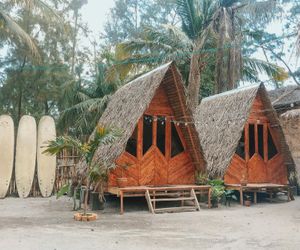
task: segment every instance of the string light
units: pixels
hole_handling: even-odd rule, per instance
[[[193,121],[193,120],[192,116],[188,117],[185,118],[187,119],[180,120],[176,119],[175,120],[173,116],[153,116],[145,115],[144,118],[145,120],[150,122],[155,121],[159,121],[163,126],[165,122],[169,121],[170,123],[174,123],[174,125],[178,126],[182,125],[186,126],[191,125],[196,125],[201,124],[204,122],[199,122]],[[240,121],[244,122],[246,121],[244,116],[242,117],[237,117],[233,118],[225,119],[227,124],[229,125],[234,122],[236,121]],[[273,113],[274,109],[265,109],[263,110],[251,112],[251,114],[260,114],[272,111]],[[215,120],[215,118],[211,118],[214,123],[219,124],[221,120],[222,122],[222,116],[219,120]],[[278,111],[281,109],[275,109]]]

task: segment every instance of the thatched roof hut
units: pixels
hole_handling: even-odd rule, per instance
[[[297,172],[298,184],[300,180],[300,109],[293,109],[295,110],[291,110],[287,111],[280,116],[280,120],[285,136],[287,143],[289,147],[294,160]]]
[[[112,166],[119,161],[126,161],[119,158],[125,159],[133,165],[128,173],[133,178],[137,179],[141,172],[140,165],[145,156],[145,152],[142,152],[143,134],[143,116],[147,113],[150,117],[145,117],[149,120],[156,126],[158,119],[164,119],[160,124],[167,126],[166,130],[167,132],[172,120],[181,121],[180,128],[186,147],[185,150],[191,159],[192,165],[197,169],[205,169],[205,161],[203,157],[199,139],[193,121],[193,117],[186,105],[184,86],[182,81],[181,76],[174,63],[167,63],[137,78],[119,89],[111,98],[105,111],[99,121],[100,125],[117,128],[123,131],[122,135],[114,144],[99,147],[95,154],[94,161],[104,161],[107,165]],[[138,145],[136,150],[131,155],[126,152],[126,148],[129,140],[133,135],[137,135],[133,139]],[[165,138],[166,155],[169,152],[168,143],[169,138]],[[151,107],[160,111],[151,113]],[[131,185],[136,185],[142,181],[137,180]],[[168,156],[166,162],[172,161]],[[158,127],[153,132],[157,134]],[[152,129],[149,133],[153,136],[157,135],[152,135]],[[159,142],[153,142],[154,146]],[[136,175],[133,173],[136,169]],[[183,125],[187,122],[187,126]]]
[[[249,137],[243,128],[249,129],[249,119],[251,118],[257,134],[257,123],[260,124],[266,123],[265,129],[270,129],[274,131],[274,137],[278,138],[277,143],[279,148],[278,149],[282,154],[284,158],[284,164],[288,166],[290,170],[294,170],[294,165],[275,111],[272,106],[265,88],[263,84],[230,91],[203,99],[201,103],[198,107],[195,114],[195,120],[201,143],[207,163],[207,168],[210,175],[224,177],[233,160],[242,137],[245,135],[249,141]],[[249,154],[245,153],[245,147],[248,148],[248,141],[244,141],[244,159],[240,159],[239,163],[246,161],[251,161]],[[242,171],[236,169],[236,172]],[[256,151],[255,155],[259,154]],[[262,154],[261,158],[265,157]]]
[[[293,109],[299,108],[300,106],[300,86],[295,85],[292,85],[269,91],[269,96],[271,100],[273,106],[278,113],[279,114],[281,114],[288,110]]]

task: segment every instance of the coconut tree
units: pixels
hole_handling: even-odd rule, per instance
[[[90,80],[85,80],[71,81],[65,84],[62,90],[64,98],[62,101],[61,106],[66,107],[60,115],[59,126],[63,131],[77,135],[90,135],[94,129],[108,102],[110,97],[123,83],[131,67],[130,65],[120,66],[116,64],[116,60],[121,60],[122,57],[105,49],[102,53],[96,64],[96,71],[94,77]],[[68,132],[65,128],[69,128]]]
[[[266,1],[259,3],[255,1],[217,0],[176,0],[177,10],[182,22],[182,29],[168,25],[163,25],[160,30],[146,27],[143,37],[138,40],[129,41],[122,44],[124,49],[131,52],[132,56],[122,63],[132,63],[153,64],[176,59],[175,60],[186,69],[182,72],[188,78],[188,83],[187,92],[189,105],[193,111],[199,102],[199,92],[201,85],[201,79],[203,74],[207,74],[207,68],[210,72],[210,78],[214,79],[215,93],[235,88],[238,80],[242,79],[243,75],[248,79],[257,80],[257,72],[264,72],[271,76],[280,68],[275,65],[258,60],[251,60],[251,58],[244,58],[247,60],[242,60],[244,56],[241,49],[244,33],[242,29],[242,19],[247,12],[246,17],[252,13],[257,13],[266,16],[256,9],[263,5],[265,11],[267,2],[274,2],[272,1]]]

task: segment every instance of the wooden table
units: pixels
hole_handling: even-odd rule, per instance
[[[290,186],[288,185],[284,185],[269,183],[248,183],[247,185],[235,184],[225,184],[227,190],[234,190],[239,192],[240,194],[240,204],[243,205],[243,193],[246,192],[252,192],[254,195],[254,204],[258,203],[257,202],[257,193],[268,193],[270,194],[270,198],[272,199],[273,193],[276,192],[280,192],[282,191],[287,193],[287,201],[291,201],[291,195]]]

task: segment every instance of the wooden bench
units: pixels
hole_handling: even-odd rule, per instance
[[[124,197],[145,197],[148,205],[149,210],[151,213],[172,212],[183,211],[200,210],[199,203],[197,199],[197,194],[201,195],[206,194],[208,195],[208,207],[211,207],[210,199],[211,195],[211,187],[207,185],[203,186],[193,185],[178,185],[174,186],[162,186],[158,187],[150,186],[139,186],[120,188],[109,188],[107,192],[117,195],[120,199],[120,214],[124,214]],[[181,201],[181,207],[156,208],[156,204],[159,202],[164,202],[167,201]],[[194,203],[194,206],[184,206],[185,201],[190,201]]]
[[[243,199],[243,193],[245,192],[249,192],[254,194],[254,204],[257,204],[257,193],[269,193],[270,197],[271,200],[273,196],[273,193],[282,192],[286,194],[287,196],[287,201],[289,201],[294,198],[293,197],[290,190],[290,186],[288,185],[284,185],[268,183],[250,183],[246,185],[234,184],[225,184],[227,190],[234,190],[239,192],[240,194],[240,203],[242,206],[244,202]]]

